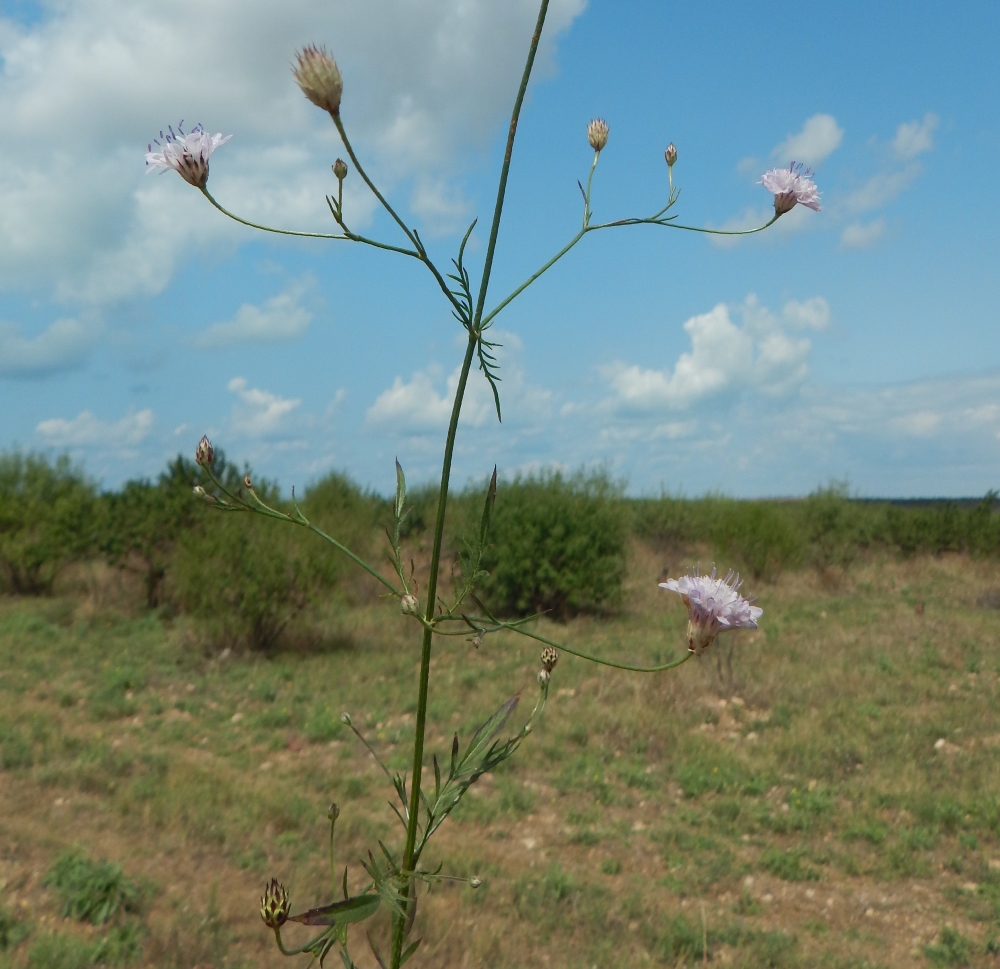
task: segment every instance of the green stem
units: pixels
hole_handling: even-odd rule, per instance
[[[420,807],[420,794],[433,630],[430,625],[434,618],[438,575],[454,448],[464,395],[479,336],[477,323],[482,314],[493,260],[518,119],[543,27],[549,0],[542,0],[521,83],[513,109],[493,220],[475,319],[470,321],[469,338],[457,388],[446,440],[428,585],[415,730],[410,807],[407,829],[407,837],[401,866],[407,895],[414,889],[408,875],[413,871]],[[405,919],[396,918],[393,925],[390,969],[399,969],[404,941]],[[335,117],[338,128],[343,133],[339,119]],[[443,287],[454,304],[455,298]]]
[[[236,215],[225,208],[210,194],[206,187],[202,187],[201,191],[212,205],[229,218],[245,226],[275,234],[298,237],[325,239],[339,241],[351,241],[363,243],[374,247],[403,254],[416,258],[420,258],[419,252],[394,246],[376,241],[353,233],[347,234],[332,234],[279,229],[251,222]]]
[[[743,236],[757,233],[765,230],[775,223],[780,216],[776,214],[766,223],[753,229],[743,230],[719,230],[685,225],[657,218],[645,219],[637,218],[625,219],[612,222],[588,226],[588,231],[632,225],[639,225],[648,224],[711,235],[726,236]]]
[[[413,245],[416,250],[415,256],[425,264],[434,277],[445,296],[460,313],[462,308],[439,271],[427,254],[415,231],[411,230],[379,191],[362,167],[347,136],[344,126],[338,113],[331,116],[351,160],[365,183],[388,213],[402,230]]]
[[[664,664],[655,666],[636,666],[604,659],[582,652],[546,638],[519,627],[506,624],[500,628],[507,628],[535,641],[557,648],[570,654],[597,664],[632,672],[653,673],[673,669],[688,661],[694,654],[688,650],[680,659]]]
[[[572,249],[588,232],[604,229],[635,225],[655,225],[712,235],[727,236],[743,236],[758,233],[773,225],[780,216],[776,215],[764,225],[748,230],[731,231],[694,227],[663,220],[658,217],[648,218],[633,218],[593,225],[585,224],[569,243],[511,293],[482,319],[481,327],[485,327],[511,302]],[[586,196],[586,209],[589,214],[590,180],[589,178]],[[594,174],[591,168],[591,179]]]
[[[499,229],[517,125],[519,116],[546,16],[549,0],[542,0],[524,71],[512,114],[491,229],[472,329],[478,332],[481,328],[481,324]]]

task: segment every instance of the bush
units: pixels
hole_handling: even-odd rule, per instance
[[[22,455],[16,452],[0,456],[0,565],[9,590],[15,593],[36,595],[50,592],[60,567],[69,560],[84,556],[93,546],[99,526],[95,488],[65,455],[52,464],[42,455]]]
[[[102,496],[105,512],[105,526],[101,533],[100,546],[112,564],[139,570],[142,575],[147,608],[156,608],[161,602],[163,585],[171,555],[181,534],[198,523],[200,508],[191,489],[202,480],[200,470],[192,461],[178,455],[155,485],[146,480],[128,481],[119,493],[109,493]]]
[[[491,537],[494,545],[483,563],[489,573],[483,593],[497,611],[521,615],[545,609],[560,619],[579,612],[615,609],[621,600],[628,518],[620,487],[611,482],[606,473],[565,477],[558,473],[518,479],[499,488]]]
[[[94,862],[75,849],[71,849],[60,855],[42,883],[53,888],[63,904],[62,916],[99,925],[105,924],[121,914],[137,912],[141,906],[141,894],[137,885],[125,876],[120,867],[110,862]]]
[[[800,558],[803,550],[803,535],[789,520],[788,509],[774,502],[725,500],[719,502],[718,513],[711,527],[711,538],[717,554],[735,566],[746,570],[756,579],[772,581],[787,567]]]
[[[202,527],[186,531],[180,538],[171,569],[171,593],[180,609],[194,617],[205,640],[217,648],[248,648],[263,651],[273,646],[284,628],[307,604],[307,571],[301,549],[305,536],[300,529],[252,514],[220,512],[206,509]]]

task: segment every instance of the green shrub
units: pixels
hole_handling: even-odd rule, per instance
[[[22,921],[17,919],[12,912],[4,906],[0,905],[0,952],[8,948],[16,946],[19,942],[29,934],[29,927]]]
[[[77,849],[69,849],[60,856],[45,877],[43,884],[52,887],[62,902],[62,916],[80,921],[87,921],[94,925],[105,924],[120,914],[137,912],[141,907],[141,893],[139,887],[125,876],[121,868],[110,862],[99,862],[89,859]]]
[[[494,545],[483,563],[489,574],[483,592],[494,608],[506,614],[523,614],[546,609],[559,619],[581,612],[614,609],[620,604],[625,566],[625,544],[627,536],[627,512],[618,486],[604,473],[566,477],[558,473],[518,479],[499,488],[491,537]]]
[[[194,617],[205,640],[218,648],[248,648],[262,651],[274,646],[284,627],[308,604],[308,571],[301,545],[306,537],[300,529],[253,514],[218,512],[208,508],[200,528],[188,530],[180,537],[170,570],[171,595],[180,609]]]
[[[773,581],[785,569],[801,558],[804,543],[801,531],[796,529],[790,520],[789,510],[774,502],[728,500],[719,502],[718,512],[711,527],[710,535],[717,554],[735,567],[748,572],[753,578]]]
[[[84,556],[93,546],[100,526],[94,487],[65,455],[53,463],[41,455],[25,455],[15,452],[0,456],[0,571],[9,590],[15,593],[36,595],[50,592],[60,567],[71,559]]]
[[[100,536],[100,547],[112,564],[139,571],[142,576],[147,608],[155,608],[161,603],[163,586],[171,554],[181,534],[197,525],[204,513],[192,491],[196,484],[203,483],[200,469],[191,461],[179,455],[154,484],[144,480],[127,482],[119,492],[102,495],[105,514],[105,525]],[[218,459],[224,465],[224,456]]]

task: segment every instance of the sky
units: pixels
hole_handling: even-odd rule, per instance
[[[499,474],[603,468],[635,494],[796,496],[838,481],[862,497],[974,496],[1000,486],[999,194],[990,177],[1000,152],[999,5],[988,3],[780,3],[553,0],[518,130],[487,305],[492,308],[570,240],[582,220],[580,189],[593,156],[585,135],[590,118],[605,117],[611,131],[592,183],[595,222],[651,214],[667,203],[666,143],[676,143],[677,221],[695,227],[743,229],[768,221],[773,197],[757,182],[766,170],[799,161],[813,167],[823,211],[795,208],[764,233],[735,241],[648,225],[595,231],[496,318],[503,423],[498,423],[486,379],[473,373],[457,442],[453,481],[460,486]],[[465,258],[478,285],[509,117],[537,11],[535,0],[22,0],[0,0],[0,449],[68,454],[104,487],[159,474],[179,451],[191,456],[201,435],[287,490],[337,470],[384,494],[392,489],[397,456],[412,483],[436,480],[465,336],[429,273],[413,259],[350,242],[294,239],[256,232],[227,219],[175,173],[146,173],[146,144],[180,121],[233,137],[211,156],[209,188],[222,205],[249,220],[302,231],[336,232],[324,196],[336,190],[330,164],[345,151],[328,116],[304,99],[289,69],[298,48],[326,44],[344,73],[343,121],[366,169],[446,270],[469,224],[478,217]],[[406,241],[353,171],[344,182],[345,216],[353,230],[393,245]]]

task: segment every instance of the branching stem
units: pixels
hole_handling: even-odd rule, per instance
[[[480,332],[479,322],[485,301],[502,211],[517,124],[545,20],[549,0],[542,0],[520,86],[512,114],[476,312],[469,329],[469,337],[453,405],[445,447],[426,601],[425,624],[433,621],[436,608],[436,593],[453,454],[463,399]],[[406,841],[401,868],[404,879],[410,878],[405,888],[407,895],[412,889],[412,876],[418,830],[421,782],[433,629],[425,625],[423,634],[409,812]],[[404,919],[394,919],[393,925],[390,969],[399,969],[406,927]],[[458,302],[441,279],[442,286],[453,305]],[[338,123],[338,128],[343,136],[342,126]]]

